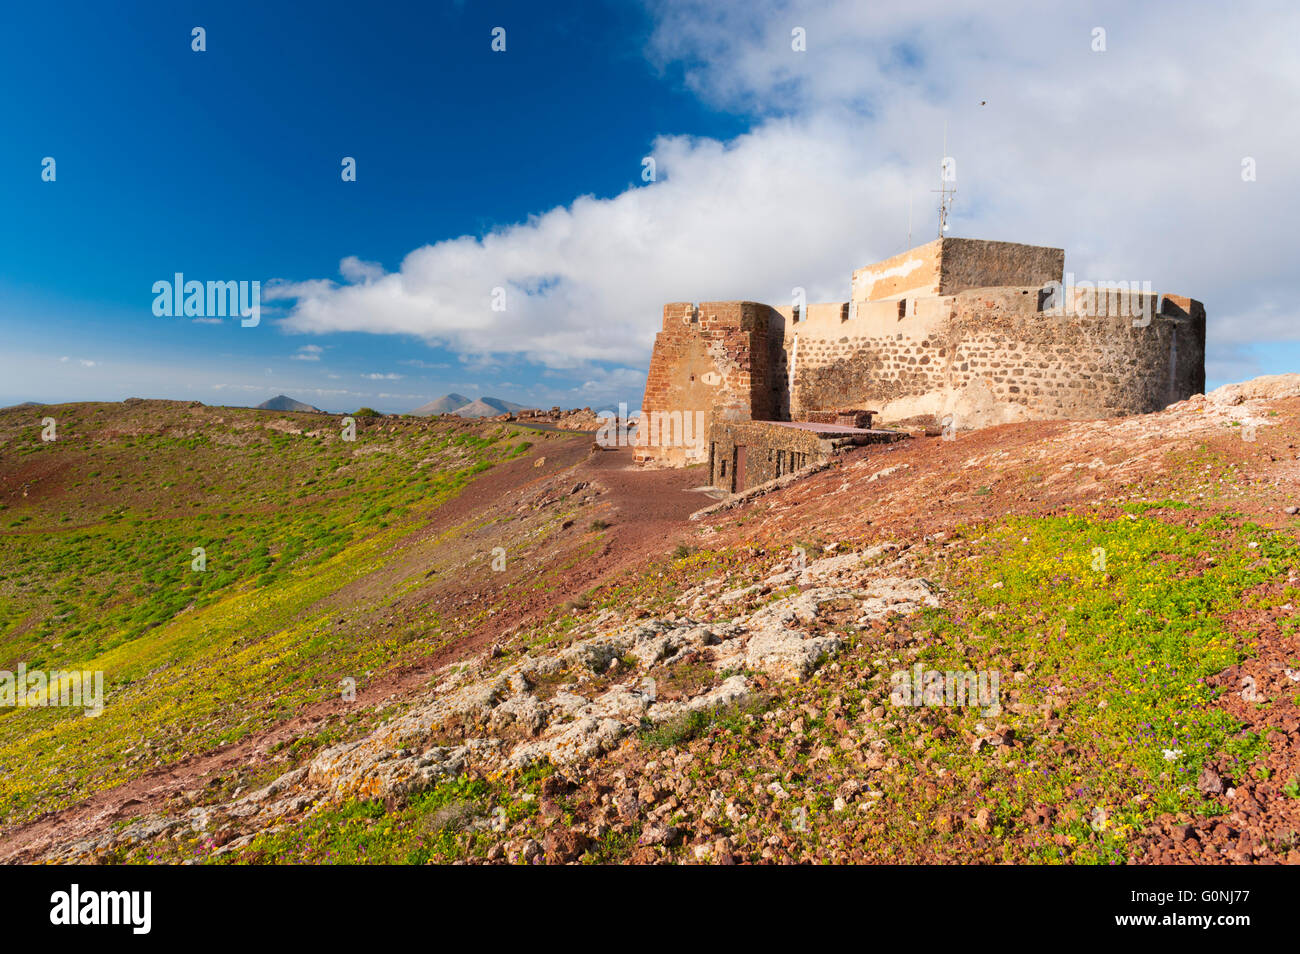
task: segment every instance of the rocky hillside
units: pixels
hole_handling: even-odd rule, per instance
[[[437,501],[357,514],[348,574],[328,578],[324,563],[286,566],[275,585],[299,596],[251,642],[219,635],[250,595],[244,588],[169,618],[128,640],[138,654],[153,640],[193,650],[189,663],[152,657],[109,693],[104,717],[78,721],[80,765],[101,748],[128,767],[12,792],[0,854],[11,860],[272,862],[815,862],[1300,862],[1300,659],[1295,608],[1300,582],[1300,376],[1224,388],[1153,415],[1098,422],[1038,422],[860,449],[822,471],[723,508],[693,489],[700,471],[635,471],[624,451],[598,451],[581,435],[534,431],[520,452],[515,426],[404,422],[361,436],[346,458],[409,460],[473,434],[485,464]],[[239,648],[248,667],[314,657],[340,631],[365,660],[291,666],[301,699],[262,696],[275,682],[255,678],[224,696],[244,720],[178,745],[163,720],[99,726],[155,691],[198,691],[191,680],[167,681],[167,670]],[[78,485],[67,475],[93,465],[24,452],[24,467],[11,466],[10,447],[33,436],[10,422],[4,460],[5,516],[28,513],[16,489],[55,501]],[[2,759],[44,759],[57,776],[70,762],[50,742],[73,743],[61,721],[35,742],[8,735]],[[39,624],[9,609],[5,640],[16,650]],[[335,681],[366,666],[354,698]],[[104,420],[95,447],[123,432]],[[6,586],[21,558],[5,550]],[[31,522],[58,520],[47,504]]]

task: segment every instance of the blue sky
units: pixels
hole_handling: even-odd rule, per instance
[[[1099,4],[1085,12],[1043,12],[1041,4],[653,3],[464,3],[8,4],[0,13],[0,402],[168,397],[253,405],[281,391],[335,412],[365,404],[401,412],[450,390],[548,406],[637,406],[662,301],[742,297],[783,303],[797,284],[814,300],[843,299],[851,269],[902,250],[910,197],[919,241],[926,240],[943,124],[960,168],[953,234],[1063,246],[1078,276],[1139,280],[1205,300],[1211,318],[1210,384],[1297,368],[1296,279],[1286,250],[1295,219],[1295,130],[1279,120],[1297,102],[1297,56],[1286,45],[1288,8],[1242,7],[1229,18],[1211,6]],[[267,288],[259,327],[154,316],[152,285],[179,272],[193,280],[259,280]],[[1243,156],[1257,160],[1259,178],[1246,184],[1238,173]],[[340,180],[342,157],[356,157],[357,181]],[[807,30],[807,52],[790,50],[791,28]],[[1108,50],[1089,49],[1096,24],[1107,28]],[[206,52],[191,50],[192,27],[206,29]],[[504,314],[488,307],[496,287],[508,292]],[[490,49],[495,26],[506,28],[506,52]],[[56,159],[56,181],[41,181],[43,157]],[[656,182],[642,181],[644,156],[656,159]]]
[[[635,6],[590,4],[569,14],[536,4],[363,4],[340,2],[304,4],[128,4],[126,14],[101,3],[9,5],[0,17],[0,121],[7,132],[0,156],[0,200],[7,223],[0,235],[0,324],[6,349],[76,365],[84,385],[16,373],[0,383],[0,401],[127,397],[154,379],[131,379],[143,366],[176,367],[178,384],[157,395],[253,403],[295,383],[356,394],[300,396],[330,408],[354,407],[364,394],[395,410],[449,391],[556,398],[569,384],[521,361],[490,365],[411,335],[286,335],[277,329],[270,304],[258,329],[154,317],[151,286],[178,271],[197,280],[297,279],[336,274],[341,258],[356,253],[392,268],[419,245],[465,234],[478,236],[584,193],[615,195],[640,178],[641,162],[658,128],[725,136],[741,127],[656,73],[640,54],[651,24]],[[205,391],[262,375],[262,389],[220,397]],[[506,25],[506,53],[491,52],[491,29]],[[207,51],[191,51],[192,26],[206,28]],[[357,159],[356,182],[340,180],[343,156]],[[40,161],[56,159],[56,182],[40,181]],[[369,374],[402,374],[403,378],[372,382]]]

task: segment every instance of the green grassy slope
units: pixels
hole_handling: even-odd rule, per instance
[[[97,719],[64,707],[0,709],[0,819],[11,823],[273,724],[311,701],[337,693],[343,675],[359,679],[392,665],[438,634],[438,620],[427,618],[424,629],[359,640],[323,599],[397,559],[397,545],[435,509],[493,464],[526,450],[517,428],[444,422],[359,421],[356,442],[343,441],[337,418],[146,401],[136,406],[81,404],[0,413],[0,473],[7,491],[0,514],[0,669],[103,670],[107,705]],[[56,419],[58,440],[41,442],[41,417]],[[393,597],[411,583],[398,578],[388,588]],[[203,548],[205,567],[197,570],[195,548]]]

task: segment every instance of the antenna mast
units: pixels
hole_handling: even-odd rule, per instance
[[[943,155],[941,159],[941,188],[937,191],[941,196],[939,208],[938,237],[942,238],[948,227],[947,219],[951,204],[951,197],[955,195],[956,189],[951,189],[946,188],[947,176],[947,124],[945,120],[943,142]]]

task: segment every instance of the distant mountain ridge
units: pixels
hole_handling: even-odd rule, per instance
[[[527,406],[492,397],[482,397],[476,400],[472,400],[460,394],[450,393],[414,409],[411,413],[420,416],[439,414],[451,414],[462,417],[471,418],[489,417],[524,410]]]
[[[411,412],[414,415],[423,416],[452,413],[458,409],[471,403],[471,399],[462,395],[453,392],[418,407]]]
[[[258,405],[256,409],[264,409],[282,411],[326,413],[322,409],[293,399],[283,394],[280,394]]]

